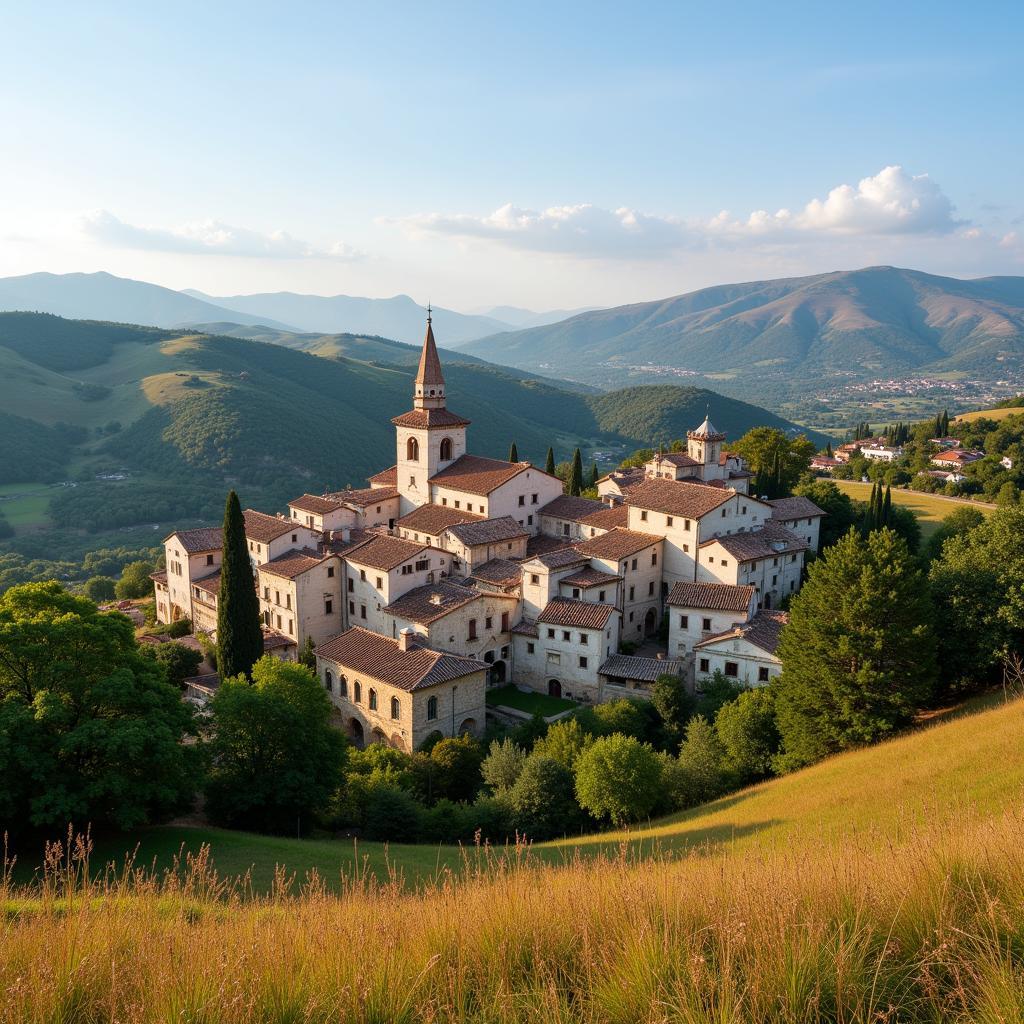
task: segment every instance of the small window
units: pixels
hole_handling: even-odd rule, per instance
[[[738,675],[738,663],[731,661],[725,661],[724,672],[726,677],[736,678]]]
[[[631,563],[631,570],[636,571],[638,567],[638,560],[634,558]]]
[[[355,614],[355,606],[354,601],[350,600],[348,604],[349,612],[350,616]]]
[[[485,616],[485,629],[490,631],[493,627],[493,620],[492,616]]]
[[[688,615],[680,615],[679,620],[679,624],[680,628],[684,629],[688,629]]]
[[[474,640],[477,638],[477,622],[475,618],[471,618],[468,622],[468,640]]]
[[[702,631],[710,631],[712,628],[712,621],[710,617],[705,617],[702,621]]]
[[[701,658],[699,661],[699,671],[706,674],[709,670],[709,659],[705,658]]]
[[[641,510],[640,516],[640,520],[646,522],[648,518],[648,514],[647,510]]]
[[[767,666],[761,666],[758,670],[758,682],[769,682],[769,670]]]
[[[532,526],[534,521],[534,518],[532,514],[527,516],[527,525]]]
[[[521,507],[525,506],[525,495],[518,495],[518,505]]]
[[[538,504],[538,494],[535,493],[531,495],[531,504],[534,505]]]
[[[579,633],[579,641],[581,645],[588,645],[589,641],[589,636],[585,633]]]
[[[452,443],[451,439],[446,437],[442,439],[440,446],[440,459],[443,461],[451,460],[452,456]]]
[[[348,687],[347,686],[347,677],[342,674],[339,678],[339,694],[342,696],[347,696]]]
[[[360,580],[365,582],[367,577],[366,578],[366,573],[364,569],[360,569]]]
[[[572,595],[573,599],[579,599],[581,592],[579,588],[572,588]]]
[[[539,576],[536,574],[530,574],[530,583],[533,585],[539,585]]]
[[[651,565],[655,567],[658,563],[658,557],[655,551],[651,556]]]
[[[400,720],[401,708],[399,699],[396,697],[391,697],[390,710],[392,720]]]
[[[326,670],[324,676],[324,683],[325,687],[328,692],[333,692],[333,678],[332,674],[330,670]]]
[[[672,527],[674,523],[674,518],[670,515],[666,515],[666,527]]]
[[[655,588],[655,584],[653,580],[649,582],[649,587],[648,592],[649,596],[654,595]]]
[[[427,702],[427,719],[431,721],[436,720],[438,716],[438,701],[436,696],[431,696]]]
[[[327,567],[327,578],[333,578],[335,574],[335,567],[332,565]]]
[[[354,591],[354,581],[350,576],[347,581],[347,589],[350,594]]]
[[[380,591],[383,587],[383,582],[382,578],[378,576],[376,579],[376,588]]]
[[[579,667],[584,669],[588,667],[588,660],[587,656],[579,656]]]
[[[535,644],[532,642],[527,642],[527,654],[535,654]]]
[[[555,630],[552,628],[547,628],[547,634],[548,638],[555,639]]]
[[[360,605],[360,619],[366,620],[367,616],[366,605]]]
[[[509,628],[509,614],[507,611],[502,613],[501,620],[501,632],[508,632]]]
[[[354,703],[361,703],[361,684],[357,679],[354,683],[354,688],[353,692],[354,696]]]
[[[298,535],[296,534],[292,534],[291,537],[291,541],[293,544],[297,543],[298,539]]]
[[[684,519],[684,530],[689,531],[691,526],[691,521],[688,519]]]
[[[207,554],[206,558],[206,562],[207,566],[212,566],[214,563],[214,556],[211,554]]]
[[[635,599],[635,586],[631,586],[629,589],[629,600],[632,601]]]
[[[327,616],[333,614],[333,603],[332,599],[327,598],[324,602],[324,612]]]
[[[606,591],[600,590],[598,596],[598,601],[602,603],[605,602],[606,596]]]
[[[562,640],[568,643],[571,639],[571,635],[570,631],[564,630],[562,632]]]
[[[370,688],[368,695],[368,706],[370,710],[377,710],[377,693],[374,688]]]

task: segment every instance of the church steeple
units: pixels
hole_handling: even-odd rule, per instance
[[[432,310],[428,304],[426,332],[414,386],[414,408],[419,409],[445,408],[445,382],[432,330]]]

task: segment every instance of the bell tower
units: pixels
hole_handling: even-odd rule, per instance
[[[700,426],[687,434],[687,454],[701,465],[701,478],[706,481],[720,478],[724,475],[720,467],[720,459],[722,448],[726,435],[715,428],[708,414]]]
[[[397,487],[401,496],[401,514],[405,515],[414,509],[430,502],[430,478],[466,453],[466,429],[470,422],[446,408],[446,386],[432,330],[432,311],[428,305],[426,333],[414,383],[413,410],[391,420],[396,427],[396,456]]]

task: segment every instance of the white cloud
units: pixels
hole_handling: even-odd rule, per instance
[[[323,248],[295,238],[282,230],[266,234],[212,220],[189,223],[173,229],[139,226],[127,223],[106,210],[98,210],[80,217],[79,226],[87,236],[103,244],[118,248],[193,254],[211,254],[278,259],[329,259],[349,262],[363,258],[364,254],[341,242]]]
[[[840,236],[875,236],[949,234],[962,224],[953,217],[953,203],[927,175],[910,176],[900,166],[890,166],[854,185],[841,185],[832,189],[824,200],[813,198],[797,213],[784,208],[772,213],[760,209],[739,220],[725,210],[708,219],[687,221],[680,217],[651,215],[624,206],[610,211],[590,204],[555,206],[537,212],[507,204],[487,216],[429,213],[393,220],[415,235],[425,233],[467,239],[482,239],[519,249],[596,258],[630,258],[663,256],[674,251],[720,245],[786,244]]]

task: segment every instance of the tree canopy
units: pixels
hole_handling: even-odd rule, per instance
[[[809,471],[810,461],[816,453],[814,444],[802,435],[790,439],[781,429],[759,425],[750,430],[736,441],[730,443],[729,450],[744,458],[756,476],[763,482],[770,497],[778,497],[790,494],[801,477]]]

